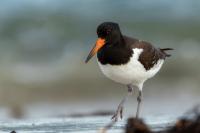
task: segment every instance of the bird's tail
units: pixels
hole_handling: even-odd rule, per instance
[[[173,50],[175,49],[172,48],[162,48],[160,49],[163,54],[165,54],[166,57],[170,57],[171,55],[167,53],[166,52],[166,51]]]

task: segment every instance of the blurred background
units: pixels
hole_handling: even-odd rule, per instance
[[[144,101],[142,109],[142,116],[162,114],[182,114],[189,108],[200,103],[200,14],[200,1],[192,0],[161,0],[134,0],[119,1],[97,0],[38,0],[5,0],[0,2],[0,118],[18,118],[45,117],[66,116],[76,114],[87,114],[98,111],[113,111],[127,91],[126,86],[117,84],[103,76],[94,57],[88,64],[83,63],[85,59],[96,39],[96,27],[101,23],[105,21],[113,21],[119,23],[122,32],[126,35],[151,42],[154,46],[163,48],[168,47],[176,49],[170,52],[173,56],[168,58],[160,72],[154,78],[147,81],[144,86]],[[136,103],[137,89],[131,98],[127,101],[125,111],[128,115],[134,115],[136,110]]]

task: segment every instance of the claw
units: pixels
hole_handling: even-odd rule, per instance
[[[123,106],[120,111],[120,117],[122,120],[123,116]]]
[[[115,122],[118,121],[119,116],[122,120],[123,116],[123,113],[124,103],[126,100],[128,95],[123,98],[118,106],[118,107],[115,113],[111,118],[111,120],[114,120]],[[132,93],[132,90],[131,91]]]
[[[123,117],[123,106],[120,105],[115,113],[111,118],[111,120],[115,120],[113,121],[117,122],[119,117],[122,119]]]
[[[112,121],[114,119],[116,115],[114,114],[111,118]]]
[[[118,117],[116,112],[112,117],[111,120],[114,120],[116,123],[118,121]]]

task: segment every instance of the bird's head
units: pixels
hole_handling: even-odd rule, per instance
[[[120,29],[118,24],[113,22],[105,22],[101,24],[97,27],[97,34],[98,38],[94,46],[90,52],[86,60],[84,61],[87,63],[101,48],[106,45],[112,45],[117,43],[120,39],[122,35],[121,34]]]

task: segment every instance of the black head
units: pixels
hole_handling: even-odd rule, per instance
[[[118,24],[113,22],[105,22],[101,24],[97,27],[97,32],[98,38],[102,38],[105,39],[106,43],[110,44],[114,44],[121,39],[122,36],[121,33],[120,29]]]
[[[123,40],[122,33],[121,35],[120,29],[118,24],[113,22],[105,22],[101,24],[100,24],[97,29],[97,32],[98,38],[95,44],[95,45],[90,52],[85,62],[87,63],[103,46],[114,45],[116,46],[117,44],[121,44]]]

